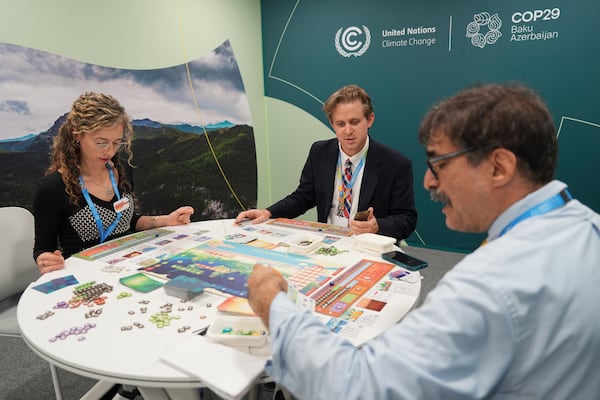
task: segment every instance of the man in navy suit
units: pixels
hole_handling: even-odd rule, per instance
[[[416,228],[417,214],[414,203],[412,164],[410,160],[398,152],[370,138],[368,132],[374,121],[375,117],[370,97],[363,89],[355,85],[348,85],[333,93],[323,107],[337,138],[316,142],[312,145],[301,175],[299,185],[295,191],[266,209],[252,209],[240,213],[234,222],[250,219],[255,223],[263,222],[270,218],[294,218],[317,206],[318,221],[335,225],[349,227],[356,233],[377,233],[401,240],[409,236]],[[367,211],[362,217],[355,215],[360,211]]]

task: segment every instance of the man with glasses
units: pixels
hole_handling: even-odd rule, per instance
[[[130,146],[132,133],[131,121],[123,108],[113,96],[96,93],[85,93],[76,100],[54,139],[51,162],[46,175],[41,179],[33,201],[33,212],[35,219],[35,241],[33,254],[39,269],[43,273],[63,268],[65,258],[86,248],[132,232],[169,225],[187,224],[194,211],[192,207],[181,207],[167,215],[155,216],[141,216],[135,210],[135,199],[118,151],[125,150],[129,163],[133,157]]]
[[[419,138],[428,156],[424,185],[434,200],[442,202],[447,226],[454,230],[468,232],[488,232],[486,243],[456,265],[426,298],[425,303],[383,334],[358,348],[334,333],[306,311],[301,311],[284,295],[288,283],[271,268],[256,264],[248,282],[250,305],[270,329],[273,363],[267,368],[272,378],[301,399],[440,399],[502,398],[507,399],[593,399],[600,393],[600,320],[598,312],[600,303],[600,215],[574,198],[565,183],[553,179],[557,153],[557,139],[552,117],[542,100],[525,86],[489,84],[468,89],[438,104],[429,111],[421,124]]]

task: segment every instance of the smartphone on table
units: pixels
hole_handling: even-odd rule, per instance
[[[428,262],[409,255],[400,251],[391,251],[382,254],[382,258],[387,261],[391,262],[405,269],[412,271],[416,271],[428,267]]]

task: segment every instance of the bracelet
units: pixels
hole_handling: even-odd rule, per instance
[[[151,216],[152,222],[152,228],[157,228],[158,226],[158,220],[159,216],[153,216],[152,218]]]

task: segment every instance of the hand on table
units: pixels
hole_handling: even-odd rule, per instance
[[[168,221],[167,225],[170,226],[182,225],[190,223],[191,219],[191,215],[194,214],[194,209],[190,206],[184,206],[175,210],[166,216]]]
[[[262,320],[267,329],[269,325],[269,315],[271,303],[280,291],[287,292],[288,288],[287,282],[280,272],[268,266],[258,263],[254,265],[253,272],[248,279],[248,300],[250,305],[253,310]]]
[[[246,211],[239,213],[234,222],[234,224],[239,224],[245,220],[253,220],[252,224],[256,224],[264,222],[271,218],[271,212],[265,209],[251,209]]]
[[[64,262],[64,258],[59,250],[55,250],[54,252],[45,252],[40,254],[36,259],[36,263],[41,274],[64,268],[65,264]]]

